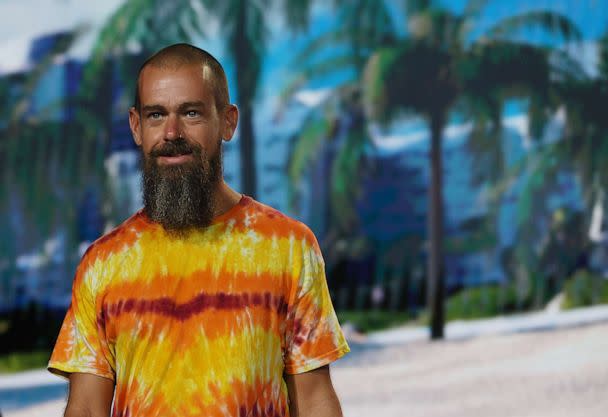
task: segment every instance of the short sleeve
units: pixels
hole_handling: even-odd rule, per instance
[[[301,253],[301,259],[297,263],[299,272],[296,276],[297,281],[294,285],[295,291],[288,308],[285,339],[286,343],[286,351],[284,357],[286,374],[296,374],[306,372],[321,367],[338,359],[350,351],[349,347],[342,332],[331,300],[325,275],[324,262],[316,240],[310,231],[311,238],[303,239],[301,243]]]
[[[84,257],[77,269],[72,289],[71,303],[65,317],[48,365],[48,371],[67,378],[70,373],[76,372],[93,374],[115,380],[115,371],[114,358],[105,336],[105,326],[101,312],[101,308],[96,307],[96,301],[97,285],[91,285],[97,282],[99,277],[95,276],[94,267],[86,268]]]

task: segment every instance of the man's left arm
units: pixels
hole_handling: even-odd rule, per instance
[[[329,364],[317,369],[307,372],[291,375],[285,375],[285,380],[287,385],[289,397],[289,407],[291,417],[343,417],[341,407],[330,377]]]

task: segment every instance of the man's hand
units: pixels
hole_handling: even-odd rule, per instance
[[[288,387],[290,415],[293,417],[342,417],[342,413],[339,401],[333,387],[330,376],[329,365],[327,365],[312,371],[295,375],[285,375],[285,380]]]
[[[81,373],[71,373],[70,378],[68,403],[64,417],[108,417],[110,414],[114,391],[114,382],[109,379],[91,374]]]

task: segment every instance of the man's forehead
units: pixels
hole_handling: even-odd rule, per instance
[[[149,65],[143,68],[139,77],[139,82],[143,79],[161,77],[168,77],[176,75],[182,76],[186,74],[194,79],[199,77],[206,81],[213,82],[213,72],[208,65],[200,64],[182,64],[178,65]]]
[[[203,90],[207,93],[212,94],[214,86],[214,82],[212,70],[207,66],[199,65],[182,65],[178,67],[152,66],[148,66],[143,69],[139,78],[139,88],[140,94],[144,96],[168,88],[182,87],[185,90],[191,90],[192,93]]]

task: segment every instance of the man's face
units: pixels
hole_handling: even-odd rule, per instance
[[[236,124],[237,110],[233,105],[218,110],[215,100],[213,86],[206,68],[199,66],[184,66],[174,69],[148,66],[142,71],[139,82],[140,112],[134,109],[130,110],[130,123],[135,142],[141,147],[143,156],[143,183],[145,212],[154,220],[160,222],[167,230],[180,231],[210,224],[214,211],[214,192],[221,180],[221,142],[232,137]]]

